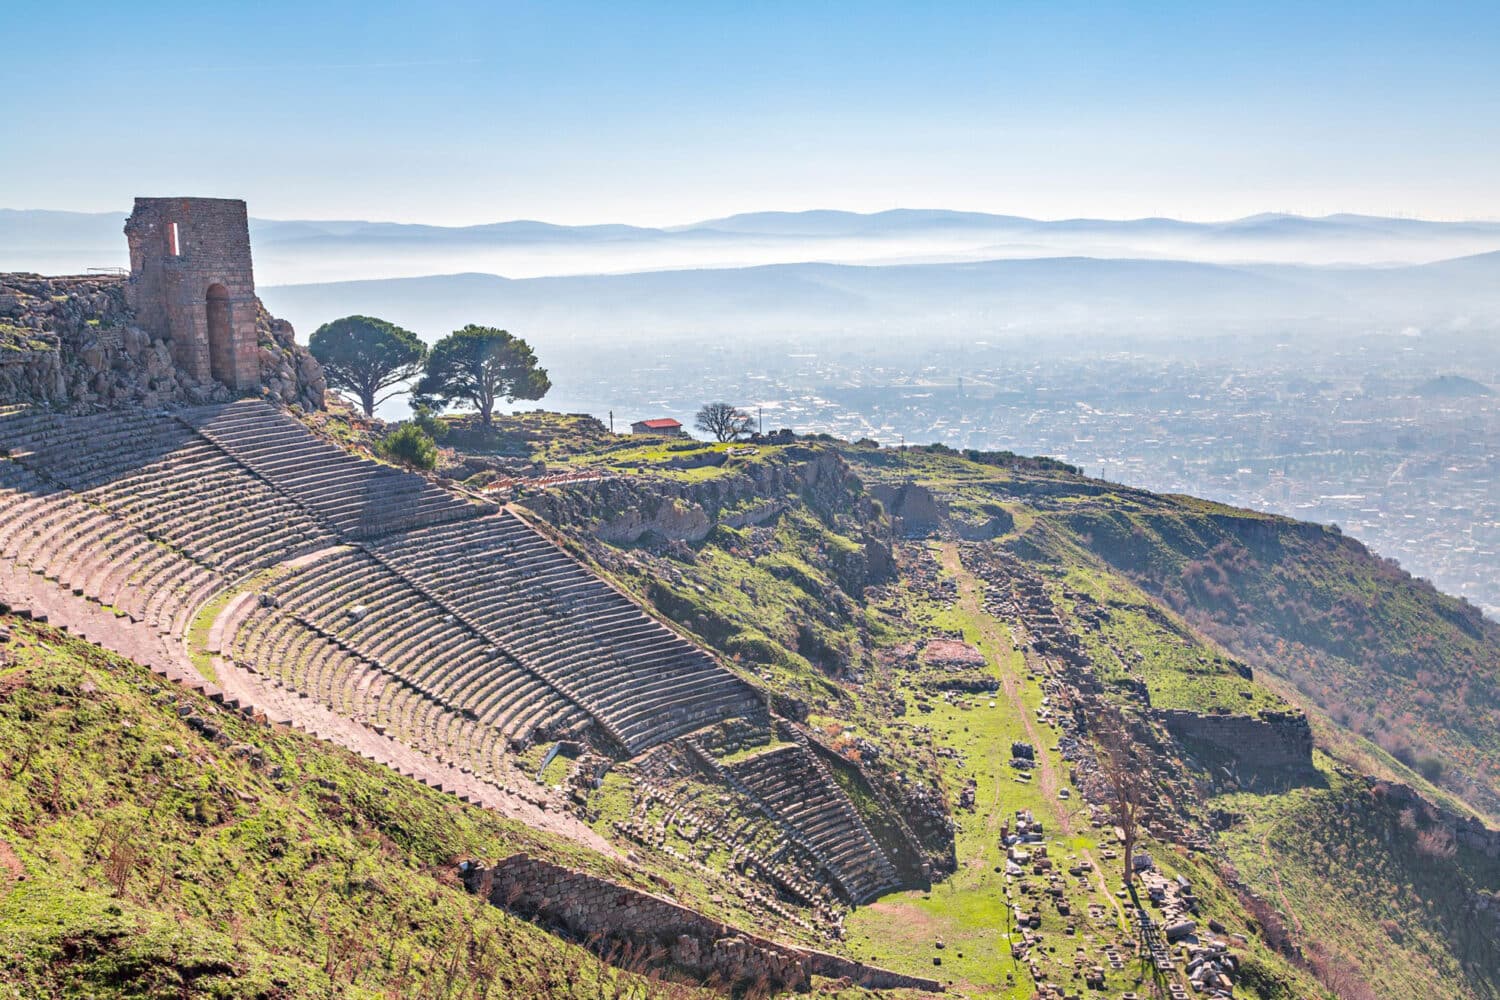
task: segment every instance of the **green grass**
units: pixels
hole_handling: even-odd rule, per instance
[[[1370,797],[1349,765],[1414,780],[1415,750],[1441,754],[1452,801],[1500,802],[1500,735],[1493,723],[1500,630],[1332,532],[1190,498],[1158,496],[1080,477],[1046,460],[803,442],[730,457],[724,445],[612,435],[591,418],[537,412],[498,417],[488,430],[465,418],[443,418],[451,440],[551,467],[621,473],[617,503],[694,503],[721,516],[773,502],[786,510],[758,525],[719,526],[695,546],[609,546],[580,532],[568,543],[701,641],[851,760],[860,739],[876,744],[865,775],[938,790],[950,805],[972,779],[976,808],[954,814],[956,870],[927,891],[898,892],[848,914],[844,943],[790,929],[735,891],[728,850],[652,805],[647,822],[664,824],[668,851],[629,845],[639,862],[629,866],[472,808],[298,733],[262,728],[47,627],[22,623],[0,651],[0,1000],[33,996],[452,996],[661,996],[665,988],[615,973],[577,948],[481,903],[453,884],[454,861],[528,851],[674,897],[720,920],[948,982],[970,996],[1029,998],[1035,987],[1025,966],[1012,962],[1000,824],[1023,808],[1045,821],[1054,862],[1093,857],[1105,875],[1067,878],[1068,917],[1042,906],[1042,977],[1076,989],[1072,950],[1126,940],[1115,902],[1121,875],[1103,855],[1113,833],[1093,827],[1079,794],[1063,799],[1009,767],[1010,743],[1025,739],[1061,780],[1056,731],[1036,720],[1044,693],[1008,626],[983,612],[981,582],[953,556],[1002,549],[1033,567],[1087,654],[1105,699],[1128,705],[1127,683],[1143,682],[1154,707],[1251,713],[1303,698],[1315,701],[1324,783],[1277,793],[1213,796],[1206,774],[1174,775],[1193,815],[1219,811],[1223,857],[1145,842],[1162,869],[1192,879],[1209,918],[1244,936],[1242,994],[1278,1000],[1322,995],[1306,972],[1268,948],[1220,862],[1227,859],[1261,896],[1288,910],[1306,954],[1321,961],[1340,951],[1382,995],[1498,997],[1494,935],[1454,903],[1500,887],[1495,859],[1425,854],[1411,825]],[[992,524],[1000,537],[976,546],[899,544],[900,578],[870,588],[867,544],[885,544],[888,526],[855,479],[842,477],[840,454],[866,482],[926,484],[966,533]],[[982,651],[1001,692],[946,698],[932,689],[942,669],[913,662],[916,641],[953,632]],[[617,762],[587,803],[593,828],[609,837],[636,805],[635,763]],[[726,791],[689,766],[672,777],[674,793],[703,815],[724,807]],[[896,806],[845,766],[831,769],[871,824]],[[369,433],[350,412],[307,417],[347,448],[367,447]],[[194,665],[212,680],[205,639],[223,597],[199,611],[186,637]],[[1414,745],[1377,749],[1357,734],[1408,733]],[[223,741],[207,740],[178,713],[183,710],[223,731]],[[1139,987],[1131,968],[1109,975],[1110,995]],[[945,864],[948,843],[929,833],[922,849]],[[540,779],[560,783],[572,762],[559,756]],[[534,776],[547,747],[535,746],[519,762]],[[1243,678],[1238,660],[1253,662],[1260,677]],[[929,589],[923,569],[946,567]]]
[[[926,891],[896,893],[847,915],[845,952],[895,969],[952,980],[970,996],[1030,997],[1033,986],[1005,949],[1005,878],[999,875],[998,821],[1025,807],[1049,824],[1058,856],[1101,854],[1113,836],[1091,828],[1078,795],[1064,801],[1044,795],[1040,781],[1019,784],[1008,766],[1011,740],[1025,738],[1043,696],[1002,623],[920,588],[910,566],[898,581],[864,593],[839,567],[877,527],[850,503],[832,512],[786,494],[787,512],[758,528],[717,528],[686,557],[621,546],[602,556],[624,582],[697,637],[727,655],[757,685],[807,710],[807,724],[843,754],[865,738],[880,748],[875,769],[937,786],[950,803],[970,779],[977,788],[977,811],[957,814],[957,872]],[[962,456],[934,447],[895,452],[833,444],[865,481],[926,483],[959,526],[1000,525],[992,542],[1037,569],[1071,631],[1079,636],[1107,699],[1134,706],[1127,682],[1144,684],[1154,708],[1243,714],[1286,709],[1305,695],[1279,679],[1265,683],[1267,666],[1287,667],[1244,637],[1275,643],[1279,628],[1296,623],[1238,605],[1220,622],[1205,607],[1204,570],[1192,568],[1235,532],[1262,547],[1252,561],[1235,562],[1238,591],[1275,610],[1300,578],[1328,603],[1360,601],[1381,611],[1383,581],[1399,580],[1333,534],[1191,498],[1167,498],[1079,477],[1046,463]],[[1247,997],[1322,997],[1311,975],[1263,943],[1258,924],[1214,860],[1162,844],[1147,845],[1165,871],[1189,877],[1205,903],[1203,915],[1248,938],[1239,948]],[[924,637],[955,631],[986,652],[994,676],[1016,680],[1021,705],[977,694],[961,709],[931,691],[942,671],[901,661],[897,651]],[[1107,867],[1107,892],[1088,879],[1070,882],[1074,935],[1054,912],[1043,908],[1047,977],[1074,988],[1071,954],[1082,942],[1097,961],[1098,946],[1121,934],[1114,906],[1120,875]],[[1414,589],[1397,603],[1407,609],[1388,623],[1409,641],[1414,627],[1463,630],[1461,612]],[[657,441],[650,445],[612,445],[599,456],[575,456],[575,463],[618,463],[618,469],[659,469],[674,453]],[[1356,736],[1346,736],[1339,753],[1407,775],[1404,765]],[[852,802],[872,820],[883,806],[846,779]],[[1458,944],[1435,932],[1425,945],[1450,964]],[[623,780],[602,796],[608,811],[629,807]],[[1197,826],[1212,806],[1179,785]],[[1265,539],[1286,533],[1279,563],[1269,560]],[[1127,971],[1109,979],[1113,992],[1139,988]],[[842,650],[833,670],[812,649]],[[1043,726],[1043,754],[1056,744],[1056,733]],[[1358,939],[1367,956],[1381,954],[1369,936]],[[1064,815],[1073,823],[1073,837],[1058,837]],[[1326,734],[1335,725],[1313,715]]]
[[[241,588],[235,587],[226,589],[214,595],[194,616],[189,625],[185,640],[190,660],[196,671],[209,683],[217,684],[218,680],[213,664],[213,655],[206,648],[209,633],[215,620],[228,604],[231,599]]]
[[[309,737],[259,726],[46,626],[8,620],[13,635],[0,654],[0,997],[339,997],[527,995],[595,997],[616,982],[651,996],[649,984],[618,975],[588,954],[479,901],[456,885],[452,865],[462,856],[490,860],[522,849],[629,881],[643,878],[597,854],[463,804]],[[179,717],[179,708],[222,730],[224,742],[208,740]]]
[[[1102,607],[1108,617],[1095,629],[1084,630],[1081,637],[1094,665],[1095,674],[1107,683],[1138,679],[1145,682],[1154,708],[1191,710],[1202,713],[1224,711],[1234,714],[1254,714],[1263,710],[1286,711],[1286,701],[1234,669],[1233,660],[1157,604],[1122,576],[1084,565],[1072,567],[1054,588],[1054,602],[1074,614]],[[1068,593],[1086,595],[1086,599],[1071,598]]]
[[[1142,988],[1137,967],[1130,960],[1132,938],[1111,897],[1123,884],[1117,864],[1102,857],[1113,836],[1092,827],[1077,791],[1067,800],[1047,797],[1039,781],[1017,782],[1008,763],[1010,742],[1033,739],[1022,712],[1034,717],[1044,697],[1004,624],[975,611],[972,602],[963,599],[965,581],[952,608],[928,604],[924,617],[934,628],[955,629],[985,653],[997,682],[1008,675],[1019,693],[1019,712],[1003,691],[998,697],[970,696],[967,709],[937,702],[932,712],[915,716],[911,725],[926,727],[936,744],[957,749],[962,756],[939,761],[950,792],[971,778],[976,784],[975,811],[957,814],[958,872],[929,891],[891,895],[849,916],[850,947],[857,955],[915,972],[939,973],[971,996],[1032,997],[1035,986],[1027,966],[1011,961],[1004,876],[994,870],[1004,862],[998,839],[1000,821],[1026,808],[1047,825],[1049,854],[1066,869],[1072,861],[1087,859],[1099,867],[1110,893],[1101,891],[1095,874],[1068,878],[1066,895],[1071,912],[1066,918],[1047,906],[1041,906],[1043,947],[1036,951],[1044,979],[1071,989],[1082,986],[1072,961],[1074,950],[1083,947],[1089,965],[1102,962],[1102,946],[1115,943],[1127,959],[1125,970],[1110,970],[1105,980],[1113,993]],[[1142,844],[1168,876],[1182,874],[1193,882],[1202,901],[1204,920],[1211,915],[1248,940],[1239,953],[1261,997],[1317,996],[1317,987],[1259,940],[1214,865],[1148,839]],[[1057,733],[1036,723],[1040,759],[1054,758]]]
[[[1325,766],[1326,788],[1306,788],[1280,794],[1224,796],[1214,804],[1243,818],[1221,838],[1242,876],[1264,896],[1286,910],[1288,930],[1312,955],[1352,964],[1379,996],[1500,997],[1500,921],[1469,913],[1465,900],[1500,890],[1500,862],[1460,847],[1451,860],[1432,856],[1420,846],[1420,836],[1433,825],[1418,811],[1404,821],[1399,811],[1371,795],[1363,781],[1352,780]]]
[[[1088,501],[1067,513],[1046,515],[1055,537],[1066,536],[1137,581],[1151,595],[1183,615],[1195,627],[1258,668],[1274,671],[1341,725],[1374,741],[1492,817],[1500,817],[1500,729],[1493,722],[1500,700],[1500,627],[1460,600],[1442,594],[1334,530],[1183,498],[1147,497],[1121,502]]]
[[[603,424],[592,416],[535,410],[508,414],[493,414],[491,426],[486,429],[474,414],[445,415],[438,419],[440,443],[465,451],[538,461],[559,460],[573,454],[593,451],[605,445],[611,438]]]
[[[618,473],[645,474],[682,483],[700,483],[741,472],[750,464],[775,460],[782,453],[782,446],[738,443],[700,442],[689,439],[649,438],[644,440],[631,436],[622,436],[606,442],[598,449],[580,453],[547,452],[545,456],[576,469],[596,469]]]
[[[841,669],[860,660],[862,616],[856,599],[841,586],[841,567],[860,548],[805,508],[796,508],[764,526],[739,529],[719,527],[696,549],[692,562],[675,561],[637,550],[620,580],[705,642],[742,666],[762,687],[812,703],[840,704],[855,696],[851,691],[830,681]]]
[[[42,332],[13,324],[0,320],[0,350],[22,352],[56,350],[56,342],[47,338]]]

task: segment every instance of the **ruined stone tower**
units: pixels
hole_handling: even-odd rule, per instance
[[[214,379],[235,392],[259,389],[260,379],[255,321],[257,304],[253,279],[246,204],[242,200],[200,198],[137,198],[125,226],[131,262],[127,298],[141,326],[171,341],[176,366],[203,385]]]

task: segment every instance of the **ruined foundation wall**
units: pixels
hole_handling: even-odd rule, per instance
[[[1500,829],[1489,829],[1477,818],[1458,814],[1439,803],[1430,802],[1412,787],[1398,782],[1382,781],[1367,776],[1366,781],[1395,809],[1411,807],[1430,814],[1450,832],[1460,846],[1483,854],[1489,858],[1500,858]],[[1495,915],[1500,919],[1500,899],[1495,904]]]

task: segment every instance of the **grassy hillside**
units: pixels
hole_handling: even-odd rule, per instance
[[[1041,983],[1082,985],[1074,949],[1096,963],[1110,947],[1131,954],[1134,938],[1116,894],[1123,892],[1113,833],[1093,819],[1059,760],[1059,730],[1047,717],[1042,663],[1021,652],[1007,623],[986,612],[988,556],[1005,543],[905,542],[890,536],[891,522],[852,476],[837,500],[803,489],[784,491],[785,510],[764,522],[733,527],[720,522],[698,543],[589,544],[588,552],[628,587],[725,655],[778,697],[778,706],[849,763],[845,784],[872,829],[887,829],[894,810],[917,832],[938,880],[930,887],[895,894],[848,914],[846,941],[832,945],[857,957],[915,974],[938,974],[965,995],[1030,998]],[[1204,708],[1214,703],[1238,711],[1286,707],[1278,697],[1248,680],[1237,664],[1123,576],[1063,537],[1064,552],[1045,564],[1049,587],[1068,610],[1109,606],[1109,626],[1088,636],[1101,663],[1118,652],[1141,661],[1153,696],[1163,704]],[[1320,995],[1310,974],[1262,942],[1215,862],[1159,841],[1152,847],[1165,869],[1192,879],[1215,922],[1245,936],[1248,950],[1240,954],[1249,995],[1289,998]],[[1064,867],[1088,861],[1065,885],[1066,908],[1044,910],[1040,934],[1060,942],[1013,960],[1009,949],[1023,937],[1007,923],[1011,905],[1029,906],[1019,881],[1005,875],[1000,826],[1027,808],[1047,820],[1050,847]],[[1031,473],[1067,476],[1066,471],[1036,463],[1021,471],[960,460],[946,469],[963,482],[962,512],[971,524],[998,517],[990,481]],[[1046,779],[1033,780],[1009,766],[1013,741],[1030,741],[1047,754]],[[965,645],[977,659],[960,669],[927,660],[923,649],[937,640]],[[1114,994],[1142,987],[1139,968],[1130,965],[1106,974]],[[1034,524],[1036,511],[1018,504],[999,521],[1015,526]],[[875,571],[867,544],[891,545],[890,564]],[[925,462],[928,482],[937,483],[946,458]],[[949,818],[933,818],[924,805],[936,799]],[[704,495],[687,489],[678,496],[685,505]],[[856,455],[852,472],[867,472]]]
[[[1495,817],[1500,807],[1500,627],[1461,599],[1449,597],[1333,529],[1231,509],[1195,500],[1122,493],[1087,499],[1047,516],[1070,531],[1093,552],[1124,571],[1201,629],[1252,663],[1282,676],[1339,722]]]
[[[1276,933],[1345,985],[1347,997],[1450,996],[1489,998],[1500,996],[1500,902],[1493,901],[1500,890],[1500,860],[1467,848],[1446,832],[1435,811],[1393,800],[1385,784],[1368,784],[1328,768],[1329,786],[1269,796],[1237,795],[1220,797],[1215,804],[1240,820],[1221,838],[1243,878],[1289,916],[1277,922]]]
[[[482,903],[457,885],[451,864],[463,856],[488,860],[522,849],[629,878],[622,867],[568,842],[547,838],[300,734],[266,729],[47,626],[5,618],[10,640],[0,646],[0,997],[544,997],[687,997],[690,991],[616,973],[586,952]]]
[[[1499,960],[1479,927],[1443,908],[1494,890],[1493,859],[1421,847],[1424,819],[1381,814],[1357,773],[1395,774],[1424,788],[1423,772],[1466,794],[1465,776],[1484,774],[1497,731],[1476,683],[1498,660],[1495,627],[1331,530],[1088,480],[1054,463],[921,448],[898,453],[837,445],[864,483],[917,483],[929,488],[944,517],[938,532],[981,538],[947,556],[933,543],[897,542],[893,582],[861,587],[839,575],[837,554],[892,529],[879,507],[830,513],[804,502],[765,524],[715,530],[689,546],[590,546],[645,597],[806,711],[808,724],[870,773],[932,784],[952,811],[955,872],[931,888],[894,895],[850,915],[848,945],[858,956],[913,970],[939,966],[960,988],[981,995],[1030,996],[1031,975],[987,942],[1004,933],[1006,883],[996,879],[995,829],[1014,808],[1029,808],[1074,833],[1057,844],[1070,857],[1097,855],[1114,842],[1071,806],[1014,777],[1004,761],[1012,739],[1056,739],[1049,729],[1027,730],[1045,708],[1033,665],[1015,651],[1011,622],[980,611],[964,588],[985,587],[992,559],[1011,558],[1035,577],[1079,642],[1106,697],[1129,711],[1151,707],[1248,714],[1302,700],[1315,710],[1320,743],[1347,764],[1319,754],[1316,769],[1277,791],[1212,793],[1213,775],[1176,785],[1180,804],[1221,827],[1207,856],[1158,842],[1153,849],[1216,904],[1204,914],[1259,943],[1246,961],[1250,996],[1307,996],[1324,987],[1342,996],[1491,996]],[[985,655],[996,692],[971,698],[943,693],[954,679],[923,664],[922,643],[938,637],[958,637]],[[1110,898],[1079,881],[1067,896],[1090,926],[1041,925],[1085,945],[1111,938]],[[830,662],[798,652],[804,624],[826,630],[848,652]],[[1477,712],[1444,713],[1448,700],[1480,705]],[[1180,780],[1192,762],[1167,760]],[[1368,725],[1344,705],[1370,710]],[[1411,709],[1380,708],[1383,698]]]
[[[685,997],[709,994],[611,968],[580,947],[476,901],[452,877],[456,860],[529,852],[675,897],[727,922],[781,936],[947,983],[967,997],[1149,994],[1154,974],[1136,962],[1119,832],[1099,804],[1091,726],[1101,712],[1132,724],[1153,810],[1141,847],[1155,858],[1162,898],[1142,901],[1153,920],[1175,919],[1178,877],[1189,884],[1199,936],[1234,953],[1237,995],[1273,999],[1419,995],[1500,998],[1495,922],[1500,861],[1444,839],[1445,814],[1361,776],[1394,774],[1430,793],[1421,773],[1492,809],[1500,744],[1494,704],[1500,629],[1332,531],[1192,500],[1115,488],[1052,461],[919,447],[903,453],[818,439],[747,450],[610,436],[588,420],[531,414],[506,419],[479,444],[509,460],[589,473],[570,485],[525,494],[569,546],[718,653],[799,726],[774,738],[808,740],[889,856],[900,859],[909,888],[847,912],[835,902],[759,906],[731,889],[737,858],[657,801],[644,823],[665,830],[662,843],[616,841],[631,861],[614,860],[480,811],[308,737],[255,724],[49,627],[11,618],[0,651],[0,1000],[10,997]],[[1316,764],[1270,783],[1189,752],[1166,733],[1162,709],[1255,719],[1300,703],[1315,706]],[[605,837],[638,804],[636,781],[674,784],[706,820],[729,808],[726,788],[665,751],[658,761],[617,762],[584,810]],[[1001,835],[1026,811],[1044,824],[1046,855],[1010,866]],[[1188,955],[1180,950],[1162,981],[1186,986]],[[352,443],[364,432],[342,415],[324,429]],[[1085,992],[1085,970],[1098,965],[1107,990]],[[1034,763],[1018,766],[1013,745],[1033,747]],[[566,760],[543,773],[561,781]]]

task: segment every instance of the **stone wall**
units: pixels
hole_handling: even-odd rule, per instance
[[[551,926],[584,941],[603,954],[629,954],[649,968],[675,969],[702,980],[716,979],[730,985],[762,984],[772,990],[807,990],[812,975],[844,979],[872,989],[911,988],[942,991],[936,981],[907,976],[818,951],[783,944],[733,928],[666,899],[580,871],[519,854],[503,860],[491,868],[466,863],[460,870],[467,888],[499,907]]]
[[[888,514],[897,521],[899,534],[909,537],[924,537],[933,533],[939,528],[947,513],[944,507],[925,486],[911,483],[901,485],[871,484],[869,490],[871,496],[882,504]]]
[[[1167,710],[1157,714],[1173,737],[1191,749],[1209,757],[1231,759],[1245,772],[1284,771],[1300,771],[1310,768],[1313,739],[1306,717],[1300,713],[1263,711],[1257,716],[1218,714],[1202,714],[1178,710]]]

